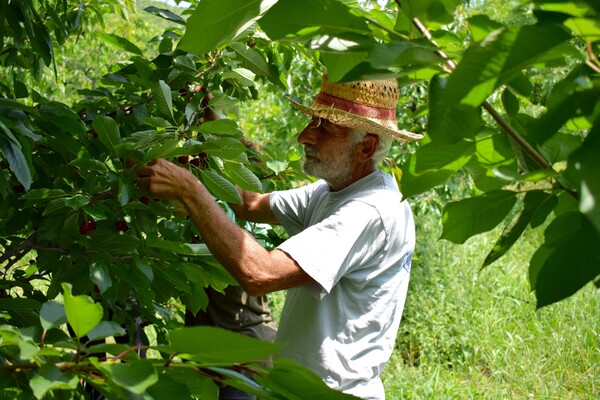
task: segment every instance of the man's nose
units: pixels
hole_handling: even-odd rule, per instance
[[[306,126],[299,135],[298,138],[298,142],[303,145],[309,144],[313,145],[316,143],[316,139],[318,127],[314,122],[312,122]]]

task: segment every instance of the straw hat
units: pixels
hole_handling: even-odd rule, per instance
[[[397,128],[396,109],[399,96],[397,81],[393,79],[364,81],[347,83],[331,82],[327,80],[327,74],[324,74],[321,89],[311,107],[304,106],[289,98],[288,99],[294,106],[304,113],[310,116],[323,118],[342,126],[362,130],[373,134],[390,136],[394,139],[405,142],[422,139],[423,135],[417,134],[403,130]]]

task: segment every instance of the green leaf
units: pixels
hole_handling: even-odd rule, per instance
[[[421,16],[427,12],[433,1],[434,0],[400,0],[401,11],[410,19]]]
[[[183,358],[213,365],[228,365],[234,363],[243,363],[266,359],[279,347],[275,344],[267,342],[220,328],[203,326],[174,329],[170,334],[170,345],[157,347],[160,351],[179,354]]]
[[[169,376],[164,374],[159,374],[160,379],[157,383],[148,388],[147,393],[154,399],[158,400],[162,399],[166,400],[173,399],[191,399],[193,398],[185,382],[180,382],[173,379]],[[213,398],[218,398],[218,393],[217,395]]]
[[[165,375],[174,381],[184,384],[192,395],[199,399],[218,399],[219,389],[216,383],[211,378],[198,373],[191,368],[177,368],[176,370],[172,368],[166,368],[162,371],[160,371],[160,383]],[[154,395],[154,386],[149,389],[149,392]],[[189,398],[181,396],[177,398]]]
[[[383,44],[376,44],[369,53],[370,57],[370,62],[373,68],[384,69],[392,67],[417,66],[437,66],[442,60],[440,56],[436,54],[436,47],[426,41],[419,40],[405,41],[399,43]]]
[[[512,223],[506,226],[504,230],[492,249],[488,254],[483,263],[483,267],[487,266],[504,255],[514,244],[522,234],[534,215],[550,201],[556,200],[554,195],[537,190],[527,192],[524,199],[524,209],[514,218]]]
[[[169,10],[160,8],[154,6],[150,6],[145,8],[143,10],[152,14],[165,19],[182,25],[186,25],[186,21],[183,18]]]
[[[587,41],[596,41],[600,40],[600,24],[598,23],[598,19],[586,18],[571,18],[565,21],[564,20],[564,25],[571,29],[574,33],[580,36]]]
[[[547,101],[547,111],[540,118],[536,120],[528,130],[530,138],[537,143],[543,143],[551,137],[570,119],[589,115],[593,113],[596,106],[596,102],[600,95],[600,85],[594,83],[587,75],[586,65],[580,65],[572,70],[566,78],[555,84]]]
[[[473,154],[475,147],[473,142],[461,141],[454,144],[448,145],[439,145],[435,142],[431,142],[421,147],[410,157],[409,161],[405,164],[401,178],[401,191],[405,197],[411,197],[426,191],[444,183],[470,160]]]
[[[222,137],[214,140],[208,140],[200,146],[201,150],[210,156],[217,157],[224,159],[233,160],[243,153],[247,150],[246,146],[238,140],[230,137]]]
[[[99,304],[95,304],[92,299],[85,295],[73,296],[71,292],[71,285],[67,283],[62,283],[65,310],[68,322],[79,339],[84,336],[100,322],[103,316],[103,307]]]
[[[30,379],[29,383],[34,395],[38,399],[44,398],[49,391],[56,390],[74,390],[77,388],[79,381],[79,377],[74,374],[63,374],[53,363],[43,363],[37,374]]]
[[[40,312],[40,321],[43,328],[46,331],[64,324],[67,323],[67,319],[65,310],[63,305],[59,303],[53,301],[50,301],[43,303]]]
[[[0,343],[2,346],[13,345],[17,346],[20,352],[19,357],[24,360],[28,360],[34,357],[40,350],[37,344],[29,337],[21,333],[19,329],[10,325],[0,325]]]
[[[100,293],[104,293],[108,288],[112,286],[112,280],[110,276],[108,268],[105,262],[101,260],[97,259],[92,261],[89,267],[89,275],[90,279],[94,284],[98,286]]]
[[[115,147],[116,146],[121,143],[121,138],[119,130],[119,126],[115,120],[107,116],[99,115],[93,121],[92,125],[98,134],[99,139],[106,147],[110,151],[113,156],[118,156]]]
[[[571,38],[569,34],[562,26],[549,24],[537,24],[530,26],[514,27],[495,31],[484,40],[469,47],[466,51],[462,59],[448,80],[446,101],[448,105],[459,104],[475,107],[480,106],[492,93],[496,88],[512,79],[524,69],[541,60],[545,54]]]
[[[447,99],[448,95],[447,79],[437,76],[430,81],[429,102],[429,119],[428,134],[434,142],[446,144],[456,143],[467,138],[473,138],[481,126],[481,112],[478,108],[458,107],[453,103]]]
[[[240,163],[230,162],[224,162],[224,168],[226,173],[233,183],[237,185],[243,189],[255,192],[262,192],[262,185],[259,179],[244,165]]]
[[[249,87],[254,85],[255,74],[250,70],[243,68],[234,68],[236,69],[229,70],[222,73],[221,76],[224,79],[228,79],[236,82],[238,86],[245,87]]]
[[[170,155],[177,150],[178,139],[172,139],[168,140],[161,144],[151,148],[146,152],[143,162],[147,162],[153,160],[157,158],[169,158]]]
[[[41,305],[39,301],[32,299],[15,297],[17,298],[10,297],[5,298],[0,298],[0,310],[4,310],[10,314],[12,322],[19,326],[28,326],[36,323],[40,317],[38,315]]]
[[[174,122],[173,106],[172,101],[172,95],[170,87],[163,80],[159,80],[159,81],[151,85],[152,99],[156,106],[158,114],[163,117],[173,122]]]
[[[150,361],[146,360],[141,360],[130,363],[108,364],[101,364],[100,368],[108,375],[115,384],[137,395],[143,395],[148,388],[158,382],[158,374]]]
[[[27,190],[31,189],[32,177],[30,169],[24,154],[19,146],[12,141],[2,137],[0,137],[0,146],[11,168],[17,179],[23,186]],[[0,129],[3,128],[9,129],[0,123]]]
[[[41,104],[37,107],[40,117],[57,127],[63,132],[66,132],[71,135],[85,135],[85,125],[76,112],[71,108],[59,102],[50,102]]]
[[[210,256],[211,254],[205,244],[201,243],[185,243],[150,237],[145,240],[146,247],[152,248],[171,251],[178,254],[192,256]]]
[[[109,33],[101,32],[97,32],[96,35],[97,35],[106,42],[118,48],[131,53],[143,56],[143,52],[133,43],[127,39],[118,35]]]
[[[279,359],[274,362],[274,366],[269,371],[266,379],[259,376],[255,377],[258,383],[274,392],[281,395],[285,398],[294,399],[326,399],[331,400],[356,399],[356,397],[340,392],[328,387],[319,376],[312,372],[308,369],[292,361],[284,359]]]
[[[33,189],[25,194],[20,198],[30,200],[42,200],[46,201],[47,200],[60,198],[65,197],[70,195],[66,193],[60,189]]]
[[[437,145],[434,141],[418,148],[415,154],[416,161],[413,172],[417,174],[434,169],[443,169],[455,172],[464,166],[473,155],[475,148],[474,143],[466,141],[462,141],[451,145]]]
[[[458,244],[462,244],[470,237],[480,233],[488,231],[494,228],[506,217],[513,207],[516,201],[516,192],[504,191],[500,190],[484,194],[480,196],[449,203],[444,207],[442,219],[443,225],[443,231],[440,238],[448,240]]]
[[[194,74],[197,73],[197,69],[195,64],[191,57],[187,55],[181,55],[183,56],[179,56],[175,57],[173,64],[173,67],[178,70]]]
[[[550,224],[546,230],[547,235],[552,234],[551,240],[553,248],[544,245],[538,249],[532,258],[530,266],[530,281],[534,283],[532,289],[536,291],[537,307],[540,308],[564,299],[575,293],[585,285],[595,279],[600,273],[600,254],[597,250],[600,242],[600,236],[597,231],[585,216],[577,212],[561,214]],[[568,226],[568,231],[562,228]]]
[[[503,25],[490,19],[487,15],[476,15],[475,16],[468,18],[469,26],[469,30],[471,34],[472,41],[479,42],[486,38],[490,33],[503,27]]]
[[[242,202],[239,192],[233,184],[213,170],[200,170],[202,181],[209,191],[217,198],[224,201],[235,204],[238,204]]]
[[[106,172],[107,168],[106,164],[98,160],[93,159],[89,158],[76,158],[68,164],[78,168],[91,171]]]
[[[277,175],[284,171],[288,168],[289,164],[287,161],[282,161],[277,160],[273,161],[267,161],[266,166]]]
[[[237,42],[234,42],[229,45],[235,52],[238,56],[238,57],[242,62],[242,66],[247,69],[251,71],[255,74],[259,76],[270,76],[271,74],[269,67],[267,63],[261,55],[255,50],[241,43]]]
[[[228,119],[220,119],[213,121],[207,121],[201,124],[196,130],[199,132],[204,133],[214,134],[218,136],[228,136],[241,137],[243,134],[234,120]]]
[[[580,195],[579,209],[591,222],[596,229],[600,234],[600,207],[598,204],[600,201],[600,172],[598,166],[598,155],[600,151],[600,121],[596,123],[585,139],[581,146],[569,157],[566,175],[569,179],[575,182],[579,185]]]
[[[333,0],[306,0],[302,1],[290,0],[280,0],[260,19],[259,24],[271,39],[276,41],[295,35],[311,35],[322,34],[334,36],[341,33],[359,33],[371,36],[370,30],[364,19],[353,14],[350,8],[341,2]]]
[[[117,323],[113,321],[102,321],[87,334],[89,340],[94,341],[94,340],[103,339],[107,337],[122,336],[126,335],[126,330],[122,326]]]
[[[274,0],[204,0],[197,5],[192,15],[188,18],[186,31],[178,46],[182,50],[199,55],[207,54],[210,50],[215,50],[242,32],[259,18],[261,14],[274,4]]]

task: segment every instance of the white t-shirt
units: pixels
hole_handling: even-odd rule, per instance
[[[319,181],[297,189],[271,193],[270,204],[276,217],[291,237],[278,247],[291,256],[318,284],[288,289],[276,339],[283,347],[276,357],[292,359],[318,374],[332,388],[366,399],[385,399],[385,392],[379,376],[392,353],[407,292],[411,261],[415,243],[414,224],[410,207],[402,198],[392,177],[380,169],[339,192],[330,192],[327,182]]]

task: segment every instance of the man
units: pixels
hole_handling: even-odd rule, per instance
[[[231,206],[238,217],[254,222],[281,223],[291,236],[275,250],[268,251],[226,216],[205,187],[188,171],[164,160],[156,160],[138,169],[139,184],[155,197],[179,199],[200,231],[209,249],[249,294],[255,296],[288,288],[276,341],[282,343],[282,350],[275,356],[292,359],[304,365],[320,376],[331,387],[365,399],[382,399],[386,396],[379,375],[392,352],[407,290],[414,243],[414,226],[410,207],[404,202],[391,176],[376,168],[387,152],[393,139],[404,141],[417,140],[422,136],[397,129],[396,108],[399,93],[395,79],[341,84],[329,82],[325,75],[321,89],[312,107],[291,103],[313,119],[297,138],[307,153],[304,167],[307,173],[321,179],[302,188],[263,194],[239,190],[244,203]]]

